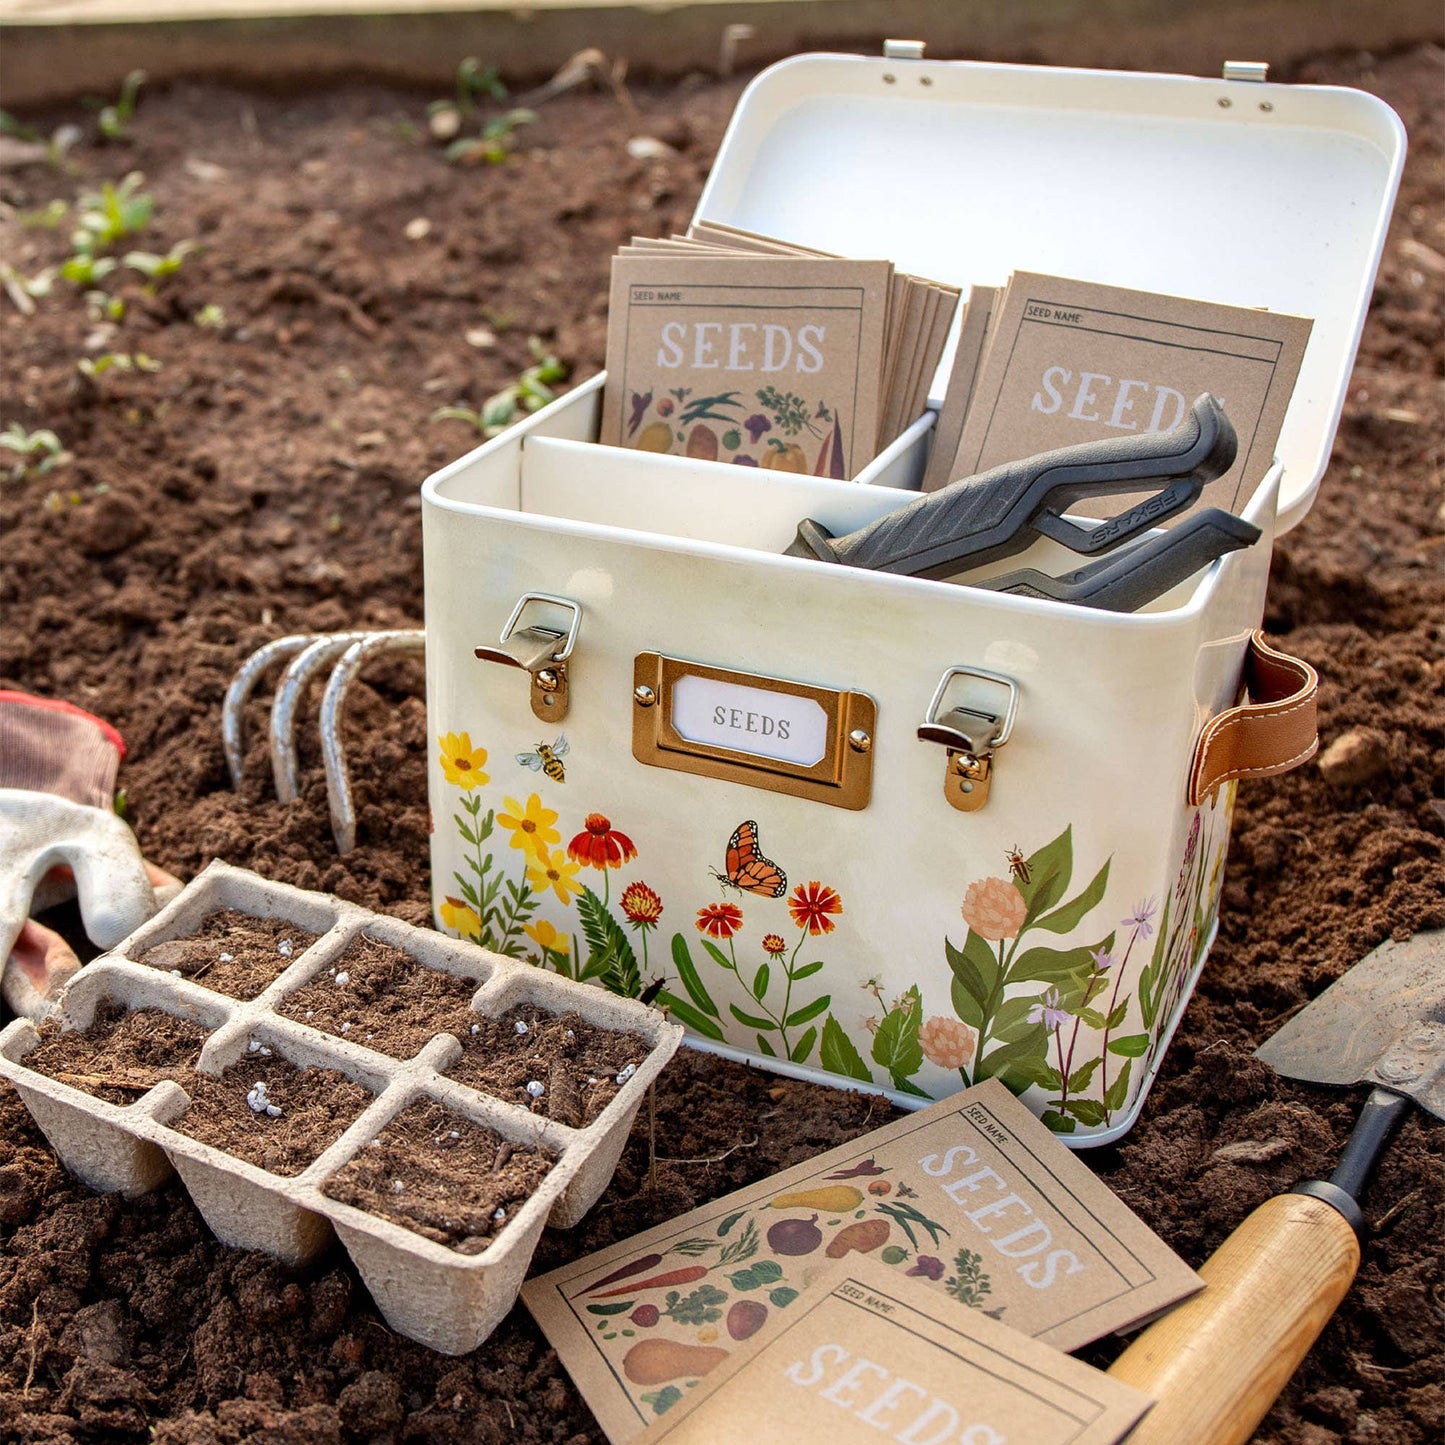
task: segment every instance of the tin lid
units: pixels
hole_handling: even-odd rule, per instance
[[[925,60],[900,51],[879,57],[803,54],[762,71],[741,96],[696,212],[699,217],[858,257],[884,257],[917,274],[962,286],[1003,283],[1011,272],[1028,270],[1312,317],[1315,323],[1276,452],[1283,465],[1278,529],[1289,528],[1307,512],[1328,461],[1403,165],[1405,133],[1397,114],[1376,97],[1347,88],[1274,85],[1258,79],[1261,68],[1230,63],[1230,79]]]

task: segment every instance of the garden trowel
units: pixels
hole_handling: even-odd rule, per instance
[[[1439,930],[1382,945],[1347,972],[1258,1049],[1256,1055],[1287,1077],[1313,1083],[1374,1086],[1330,1180],[1306,1180],[1257,1208],[1200,1269],[1206,1288],[1142,1333],[1111,1368],[1110,1374],[1153,1395],[1158,1402],[1130,1438],[1130,1445],[1172,1445],[1185,1440],[1203,1445],[1240,1445],[1250,1437],[1347,1292],[1358,1268],[1362,1215],[1357,1201],[1394,1126],[1414,1102],[1445,1119],[1445,933]]]

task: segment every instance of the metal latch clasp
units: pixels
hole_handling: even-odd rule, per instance
[[[943,795],[953,808],[967,812],[978,811],[988,800],[994,753],[1009,741],[1017,713],[1019,690],[1014,679],[980,669],[960,666],[945,670],[917,732],[918,739],[943,745],[947,750]],[[940,714],[940,710],[951,683],[958,677],[970,678],[1006,692],[1002,714],[980,706],[959,704]]]
[[[484,645],[474,648],[476,658],[527,671],[531,679],[531,707],[535,717],[559,723],[566,716],[569,705],[569,688],[567,664],[576,644],[582,615],[581,605],[571,599],[537,592],[524,594],[515,605],[495,646]],[[569,614],[569,621],[561,628],[536,622],[527,626],[520,626],[524,611],[534,604],[561,608]]]

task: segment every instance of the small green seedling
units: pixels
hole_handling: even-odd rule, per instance
[[[529,345],[535,364],[523,371],[517,381],[488,398],[477,411],[460,406],[443,407],[434,412],[431,421],[452,419],[465,421],[487,439],[494,437],[523,416],[531,415],[556,397],[551,385],[566,378],[568,367],[548,352],[537,337],[530,337]]]
[[[45,429],[27,432],[16,422],[9,422],[0,433],[0,448],[16,455],[22,460],[10,470],[10,479],[18,482],[28,474],[45,475],[68,460],[69,456],[55,432]]]
[[[135,112],[139,92],[147,77],[143,70],[136,69],[129,72],[122,83],[121,93],[114,105],[105,105],[98,115],[98,126],[101,134],[111,140],[124,139],[128,125]]]
[[[46,162],[57,171],[65,168],[65,157],[69,150],[82,139],[82,130],[77,126],[68,124],[58,127],[47,139],[36,129],[21,122],[8,112],[0,109],[0,135],[5,135],[32,145],[44,145]]]
[[[174,245],[164,256],[146,252],[130,252],[125,255],[123,264],[145,276],[152,285],[160,280],[175,274],[181,267],[187,255],[199,249],[198,244],[191,240],[183,240]]]
[[[161,364],[143,352],[130,353],[104,353],[94,358],[82,358],[75,363],[79,372],[93,382],[97,382],[109,370],[153,372],[161,370]]]
[[[104,278],[116,269],[117,263],[113,258],[97,256],[87,251],[78,251],[61,265],[60,272],[65,279],[80,288],[93,291]]]
[[[192,319],[196,326],[203,329],[223,329],[227,323],[227,319],[224,309],[216,303],[207,303],[196,312]]]
[[[19,213],[17,218],[22,226],[28,229],[56,230],[68,212],[68,203],[56,197],[44,207],[33,211]]]
[[[477,100],[488,100],[500,103],[507,99],[508,91],[495,67],[483,67],[475,57],[468,57],[458,66],[455,99],[433,101],[427,108],[429,129],[436,139],[445,141],[454,138],[460,130],[463,118],[475,115],[478,110]]]
[[[90,320],[95,323],[108,322],[117,323],[123,320],[126,310],[126,303],[123,298],[111,295],[101,290],[92,290],[84,293],[84,298]]]
[[[99,192],[84,193],[79,198],[79,226],[71,238],[76,253],[98,253],[119,241],[142,230],[150,223],[154,210],[154,199],[140,190],[145,178],[140,172],[129,172],[117,186],[104,181]]]
[[[54,268],[46,268],[31,277],[25,276],[6,263],[0,261],[0,284],[16,308],[25,316],[33,315],[36,310],[34,302],[48,294],[52,286],[55,274]]]
[[[522,126],[535,123],[539,118],[534,111],[519,108],[510,110],[486,122],[479,137],[462,137],[448,145],[444,153],[447,161],[458,164],[502,164],[510,153],[514,132]]]

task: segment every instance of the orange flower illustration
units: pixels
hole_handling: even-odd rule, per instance
[[[835,927],[831,916],[843,912],[840,897],[836,891],[815,880],[796,887],[788,900],[788,908],[795,924],[806,928],[811,935],[816,936],[832,932]]]
[[[664,910],[660,896],[645,882],[638,880],[629,884],[621,896],[621,906],[628,921],[636,927],[643,928],[656,926]]]
[[[1026,918],[1027,910],[1025,900],[1015,885],[1007,879],[989,877],[970,884],[965,893],[961,908],[962,917],[969,927],[984,938],[994,941],[1012,939],[1016,937]]]
[[[730,903],[712,903],[699,910],[695,924],[699,931],[717,939],[729,940],[742,928],[743,914],[739,907]]]
[[[775,957],[785,953],[788,945],[782,937],[775,933],[769,933],[762,939],[762,947],[765,953]]]
[[[977,1047],[977,1032],[959,1019],[936,1016],[925,1021],[919,1028],[919,1043],[926,1058],[939,1067],[951,1070],[962,1068],[974,1060]]]
[[[619,867],[637,857],[637,850],[629,836],[613,829],[609,819],[600,813],[591,813],[585,819],[585,830],[574,837],[567,847],[568,856],[579,864],[603,870]]]
[[[482,771],[488,756],[486,748],[473,747],[468,732],[458,734],[448,733],[440,736],[440,761],[446,781],[468,792],[489,782],[489,775]]]

